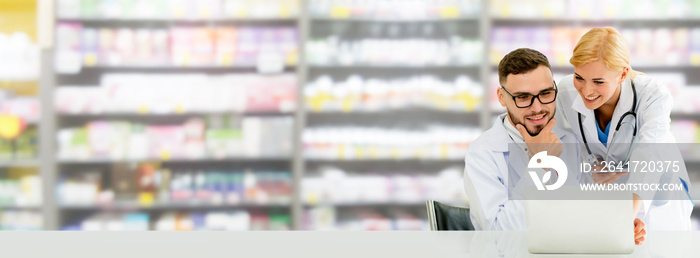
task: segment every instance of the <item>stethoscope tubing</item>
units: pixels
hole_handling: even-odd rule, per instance
[[[611,145],[614,141],[615,137],[621,126],[622,122],[627,116],[631,116],[634,120],[633,129],[633,135],[632,140],[628,149],[627,154],[625,160],[629,159],[631,152],[631,148],[637,133],[637,115],[636,111],[637,95],[636,89],[633,83],[630,81],[633,92],[633,104],[630,110],[622,115],[618,121],[616,125],[615,130],[610,141]],[[593,155],[588,144],[582,124],[581,117],[581,113],[578,113],[578,119],[579,127],[584,144],[589,155],[589,163],[597,164],[597,159]],[[609,155],[610,147],[606,152],[605,161]]]

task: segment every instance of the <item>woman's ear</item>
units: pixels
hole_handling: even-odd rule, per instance
[[[627,77],[629,73],[630,68],[628,67],[624,67],[621,74],[620,79],[618,83],[619,84],[621,84]]]

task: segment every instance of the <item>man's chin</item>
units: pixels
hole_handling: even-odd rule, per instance
[[[526,126],[527,131],[530,135],[531,136],[535,136],[539,134],[544,126],[542,125],[534,125],[528,122],[525,123],[527,123]]]

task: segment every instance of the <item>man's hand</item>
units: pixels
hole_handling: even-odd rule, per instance
[[[634,222],[635,242],[636,245],[641,245],[645,241],[647,233],[647,229],[646,225],[643,220],[639,219],[640,218],[635,218]]]
[[[557,135],[551,132],[554,127],[556,123],[556,118],[552,118],[546,126],[540,131],[538,135],[531,137],[524,125],[520,124],[517,124],[516,127],[522,136],[528,148],[531,158],[535,154],[543,151],[547,151],[547,155],[554,156],[560,156],[563,150],[563,146],[557,137]]]

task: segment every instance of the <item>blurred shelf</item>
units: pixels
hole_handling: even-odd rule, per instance
[[[250,204],[252,203],[237,204],[220,204],[198,203],[164,203],[149,205],[142,205],[135,203],[115,203],[111,204],[106,204],[102,205],[94,204],[65,204],[59,205],[59,208],[65,210],[159,210],[182,209],[230,209],[253,208],[259,208],[272,207],[276,208],[289,207],[291,203]]]
[[[406,109],[381,111],[377,112],[315,112],[307,111],[307,116],[306,121],[307,125],[339,125],[346,124],[359,125],[386,126],[390,127],[403,126],[410,128],[420,128],[425,126],[427,122],[433,122],[442,124],[457,125],[466,125],[473,124],[475,127],[479,125],[481,117],[480,111],[461,112],[453,111],[445,111],[430,109],[408,108]]]
[[[42,164],[39,160],[31,159],[28,160],[0,160],[0,168],[11,167],[38,167]]]
[[[18,80],[13,80],[9,78],[4,79],[0,79],[0,89],[10,91],[18,95],[30,97],[39,97],[39,83],[38,79]]]
[[[325,115],[334,116],[392,116],[403,113],[409,113],[413,114],[420,113],[424,113],[434,115],[447,115],[462,116],[466,115],[471,116],[476,116],[481,114],[479,110],[469,111],[462,111],[446,110],[427,108],[398,108],[396,109],[387,109],[375,111],[350,111],[346,112],[342,111],[315,111],[307,110],[307,115],[316,116],[321,116]]]
[[[59,113],[56,115],[62,118],[87,120],[96,119],[106,119],[104,118],[114,119],[138,117],[148,118],[169,117],[199,117],[213,115],[229,115],[252,116],[294,116],[293,112],[262,111],[245,111],[241,112],[232,111],[228,112],[194,112],[172,113],[88,113]]]
[[[574,70],[574,67],[570,65],[569,66],[565,65],[552,65],[551,68],[552,71],[563,72],[564,72],[568,75],[569,74],[573,74]],[[493,71],[497,71],[497,65],[491,65],[491,68],[495,70]]]
[[[617,27],[634,27],[638,26],[655,27],[695,27],[700,25],[700,19],[694,17],[692,18],[671,18],[631,19],[613,19],[609,18],[603,19],[581,18],[491,18],[491,26],[546,26],[548,27],[572,25],[579,26],[590,26],[613,25]]]
[[[117,73],[115,72],[134,73],[172,73],[195,72],[220,73],[245,72],[258,73],[257,66],[253,65],[212,66],[185,66],[163,65],[121,65],[119,66],[83,66],[79,72],[75,73],[57,73],[58,76],[73,76],[78,75],[84,72],[86,73],[93,72],[110,72]],[[296,65],[286,65],[280,73],[296,71]]]
[[[432,175],[437,174],[446,169],[457,167],[461,170],[464,168],[464,160],[427,160],[423,159],[403,160],[313,160],[305,159],[305,170],[304,174],[311,177],[320,176],[319,172],[328,167],[337,168],[347,171],[353,171],[358,174],[389,175],[395,172],[410,174],[417,173],[427,175]]]
[[[427,204],[423,201],[421,202],[358,202],[336,203],[318,203],[314,204],[306,203],[303,205],[306,207],[328,206],[343,207],[361,207],[365,206],[396,207],[405,207],[424,206]]]
[[[6,78],[0,77],[0,88],[5,88],[11,85],[17,84],[21,87],[33,86],[39,83],[39,79],[35,78]]]
[[[700,164],[700,158],[696,157],[687,157],[689,158],[685,158],[682,160],[686,163],[694,164],[695,165]]]
[[[357,17],[342,18],[320,17],[311,17],[309,21],[316,22],[364,22],[399,23],[432,23],[455,22],[473,22],[475,23],[479,21],[479,17],[469,17],[447,18],[425,18],[403,19],[372,17],[361,18]]]
[[[336,203],[315,203],[317,204],[304,203],[303,206],[307,208],[314,207],[324,206],[343,207],[341,208],[350,207],[369,207],[373,206],[386,207],[426,207],[426,201],[420,201],[418,202],[358,202]],[[468,207],[468,203],[445,202],[445,204],[461,207]]]
[[[394,159],[316,159],[304,158],[304,161],[311,163],[331,163],[335,164],[350,163],[376,163],[380,164],[385,163],[400,163],[409,162],[413,163],[434,164],[448,164],[457,163],[464,164],[464,158],[456,159],[436,159],[416,158]]]
[[[310,64],[308,67],[311,69],[384,69],[388,70],[395,69],[413,69],[417,70],[428,69],[478,69],[482,67],[478,64],[468,65],[392,65],[370,64],[344,65],[324,65]]]
[[[42,206],[40,205],[4,205],[0,204],[0,211],[5,210],[38,210],[42,208]]]
[[[40,125],[40,121],[36,120],[33,120],[29,121],[25,120],[25,124],[28,126],[38,126]]]
[[[679,119],[696,120],[700,119],[700,111],[697,113],[671,113],[671,119]]]
[[[499,116],[506,113],[506,110],[502,110],[498,111],[499,110],[492,110],[490,114],[489,121],[492,122],[496,121],[498,117]],[[491,124],[493,123],[489,124],[489,128],[494,124]]]
[[[0,77],[0,86],[12,83],[30,83],[34,84],[39,82],[39,79],[37,78],[25,78],[5,77]]]
[[[200,19],[173,19],[165,18],[159,19],[155,18],[131,19],[112,19],[90,18],[58,18],[57,21],[62,22],[81,23],[86,27],[158,27],[179,26],[201,26],[224,25],[295,25],[300,20],[297,18],[222,18]]]
[[[69,165],[93,165],[117,163],[146,163],[151,162],[177,164],[175,163],[186,164],[208,163],[211,164],[234,163],[274,163],[291,162],[293,158],[276,158],[272,157],[268,158],[252,158],[237,157],[233,158],[227,158],[217,159],[213,158],[193,159],[145,159],[123,160],[100,159],[74,160],[59,159],[56,161],[60,164]]]

